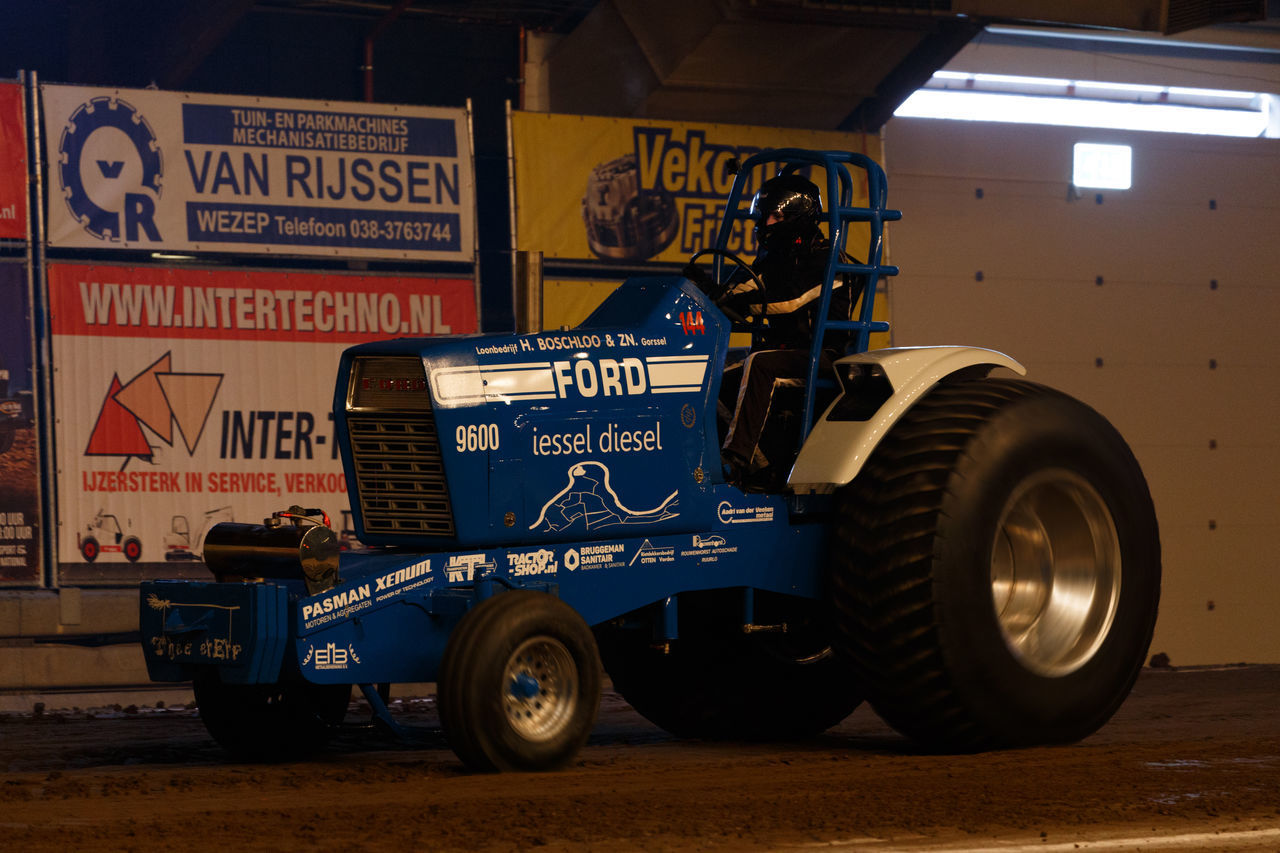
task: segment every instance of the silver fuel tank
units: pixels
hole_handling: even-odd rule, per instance
[[[215,525],[206,536],[203,547],[203,560],[219,582],[270,578],[303,580],[311,596],[337,584],[340,547],[336,533],[324,524],[289,513],[274,514],[262,524],[226,522]]]

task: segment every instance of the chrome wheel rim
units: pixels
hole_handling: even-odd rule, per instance
[[[577,668],[572,655],[564,644],[551,637],[539,636],[525,640],[510,656],[505,667],[504,686],[504,704],[508,722],[520,736],[531,741],[551,740],[567,726],[577,707]]]
[[[1041,676],[1058,677],[1076,671],[1092,659],[1105,640],[1114,620],[1120,593],[1122,569],[1118,533],[1109,509],[1097,490],[1085,479],[1066,469],[1046,469],[1022,481],[1007,501],[996,529],[991,558],[991,589],[997,620],[1008,648],[1023,665]]]

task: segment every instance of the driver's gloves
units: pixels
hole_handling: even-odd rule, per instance
[[[696,285],[704,289],[714,284],[714,279],[708,274],[706,270],[693,263],[688,263],[682,271],[684,276]]]
[[[740,317],[745,318],[753,314],[760,313],[761,296],[755,289],[745,289],[728,293],[721,297],[718,303],[722,308]]]

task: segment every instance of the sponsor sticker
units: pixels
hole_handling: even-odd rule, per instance
[[[675,546],[655,546],[646,538],[628,565],[635,566],[638,560],[640,565],[655,565],[661,563],[673,563],[675,559]]]
[[[496,565],[495,561],[485,559],[487,555],[483,553],[478,554],[452,555],[444,568],[449,583],[462,583],[474,581],[478,570],[481,577],[494,571]]]
[[[668,342],[665,336],[659,338],[637,337],[632,333],[618,331],[598,334],[558,334],[554,333],[525,335],[504,343],[491,343],[475,346],[476,355],[511,355],[528,352],[551,352],[562,351],[574,353],[594,349],[610,349],[636,347],[666,346]],[[702,325],[700,312],[693,318],[693,312],[685,312],[690,314],[690,323],[697,321],[698,325]]]
[[[571,432],[541,431],[535,426],[532,431],[532,451],[534,456],[613,454],[658,452],[663,450],[661,422],[656,420],[651,427],[628,427],[613,422],[594,427],[589,424],[582,430]]]
[[[416,588],[431,584],[436,579],[431,572],[431,560],[427,559],[401,569],[389,572],[375,579],[375,601],[384,601]]]
[[[722,501],[717,508],[717,516],[720,522],[725,524],[744,523],[773,522],[775,509],[772,505],[734,506],[728,501]]]
[[[519,577],[557,574],[558,564],[552,551],[544,549],[531,552],[517,553],[511,553],[507,555],[508,566],[513,577]]]
[[[738,553],[738,545],[729,545],[724,537],[717,535],[702,536],[697,534],[692,534],[692,547],[679,552],[680,558],[696,558],[701,563],[710,563],[717,562],[722,555]]]
[[[306,630],[343,619],[373,606],[372,589],[370,583],[363,583],[342,591],[330,593],[307,603],[302,604],[301,617]]]
[[[332,641],[322,646],[309,645],[308,652],[301,663],[303,667],[310,666],[317,671],[332,670],[347,670],[352,663],[358,665],[362,663],[353,645],[340,646]]]
[[[569,571],[589,571],[621,567],[627,564],[622,559],[626,546],[620,543],[605,543],[584,546],[569,549],[565,552],[563,560],[565,569]]]

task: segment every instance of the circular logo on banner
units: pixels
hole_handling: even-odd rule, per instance
[[[636,155],[628,154],[597,166],[591,171],[582,203],[582,211],[590,250],[600,258],[615,260],[645,260],[661,252],[674,240],[679,228],[675,198],[664,189],[642,189]]]
[[[59,178],[65,200],[72,214],[90,234],[100,239],[114,241],[161,240],[155,221],[156,207],[161,190],[163,161],[157,138],[148,122],[131,104],[117,98],[104,96],[92,99],[75,110],[63,131],[59,146]]]

